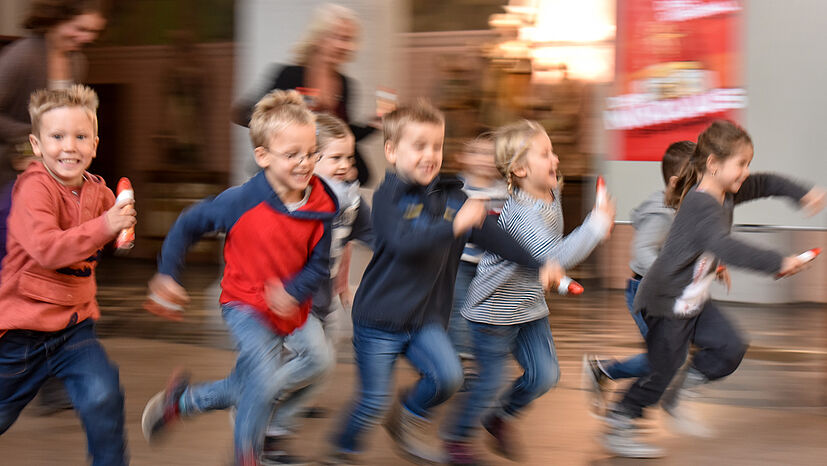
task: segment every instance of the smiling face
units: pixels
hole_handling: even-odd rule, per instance
[[[731,156],[721,161],[713,155],[710,156],[707,163],[707,174],[714,173],[713,180],[716,182],[723,192],[737,193],[744,181],[749,175],[749,166],[753,158],[754,152],[752,144],[743,142],[739,145]]]
[[[386,142],[385,147],[386,158],[390,164],[394,165],[399,176],[407,181],[424,186],[430,184],[437,175],[441,167],[444,136],[444,125],[431,123],[409,122],[401,129],[401,136],[396,144],[391,141]]]
[[[106,21],[100,13],[96,12],[89,12],[74,17],[57,25],[47,33],[47,37],[49,37],[51,44],[61,51],[66,52],[79,50],[84,46],[95,41],[104,28]]]
[[[78,186],[82,184],[84,171],[88,168],[95,156],[98,143],[94,122],[88,111],[80,107],[60,107],[44,112],[40,118],[39,134],[29,136],[34,155],[41,159],[44,165],[52,176],[62,184],[70,186]]]
[[[513,171],[515,177],[520,188],[538,198],[544,198],[548,196],[550,191],[558,187],[558,175],[557,170],[559,162],[557,155],[553,152],[553,148],[549,138],[545,132],[539,132],[530,138],[529,146],[523,159]]]
[[[321,151],[321,158],[315,167],[315,173],[325,178],[335,180],[341,182],[349,181],[348,175],[355,164],[354,148],[355,144],[354,137],[348,134],[346,137],[335,139],[329,142]]]
[[[267,147],[260,146],[255,148],[255,157],[257,165],[264,169],[266,177],[271,186],[285,204],[301,201],[312,176],[316,162],[316,137],[314,124],[291,124],[269,136]]]

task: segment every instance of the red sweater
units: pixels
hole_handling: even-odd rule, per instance
[[[21,329],[52,332],[60,330],[89,318],[97,319],[100,314],[95,297],[96,291],[95,270],[102,247],[116,236],[110,232],[104,214],[114,203],[115,197],[102,178],[85,172],[86,181],[80,187],[72,188],[62,185],[51,176],[40,162],[33,162],[19,177],[14,187],[12,207],[8,220],[7,254],[3,260],[2,275],[0,282],[0,330]]]

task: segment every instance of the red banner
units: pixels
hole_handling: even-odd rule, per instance
[[[713,0],[618,0],[617,14],[618,18],[616,72],[617,94],[608,100],[604,118],[605,127],[617,136],[618,150],[611,158],[622,160],[659,161],[668,145],[679,140],[697,140],[697,136],[711,121],[721,118],[737,120],[739,109],[745,108],[747,100],[741,77],[741,47],[740,43],[743,8],[743,1]]]

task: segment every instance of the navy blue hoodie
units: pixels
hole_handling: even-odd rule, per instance
[[[453,232],[453,219],[467,198],[462,191],[462,183],[454,179],[443,180],[438,177],[427,186],[411,184],[388,171],[384,181],[374,194],[372,220],[375,237],[374,252],[355,297],[352,313],[354,324],[389,331],[415,330],[434,322],[446,327],[451,311],[457,268],[466,242],[471,241],[478,246],[519,264],[540,268],[540,264],[497,225],[495,217],[489,217],[481,227],[457,238]]]

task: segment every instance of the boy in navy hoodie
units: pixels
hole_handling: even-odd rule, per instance
[[[403,394],[391,413],[386,428],[402,452],[419,460],[440,462],[445,456],[430,447],[425,437],[430,410],[452,396],[462,383],[462,367],[445,330],[449,319],[458,264],[466,242],[470,241],[516,262],[541,269],[539,276],[546,289],[563,275],[557,264],[540,265],[487,215],[484,200],[466,198],[459,181],[439,179],[444,135],[444,119],[440,111],[421,101],[412,105],[400,107],[383,118],[386,159],[397,171],[388,173],[374,195],[372,220],[375,237],[374,254],[355,297],[353,308],[353,341],[360,382],[356,400],[342,429],[334,438],[334,452],[326,462],[336,464],[350,461],[362,448],[361,439],[367,429],[376,423],[391,403],[390,389],[394,362],[403,354],[422,375],[418,383]]]
[[[226,263],[222,283],[222,315],[237,345],[238,359],[235,368],[225,380],[190,385],[188,376],[179,372],[173,374],[166,389],[151,399],[144,410],[142,425],[145,437],[152,442],[162,435],[172,421],[203,412],[235,406],[235,452],[237,465],[259,464],[265,428],[275,400],[310,383],[333,362],[319,319],[309,315],[312,295],[329,275],[330,227],[338,208],[335,195],[313,172],[319,157],[316,147],[315,118],[296,91],[273,91],[256,105],[250,127],[256,162],[263,170],[241,186],[230,188],[214,198],[205,200],[182,213],[165,240],[159,259],[158,273],[150,282],[149,310],[168,317],[181,319],[171,309],[189,301],[185,291],[177,282],[188,247],[207,232],[226,232],[224,258]],[[281,357],[283,345],[291,345],[291,339],[300,339],[303,352],[283,364]]]

